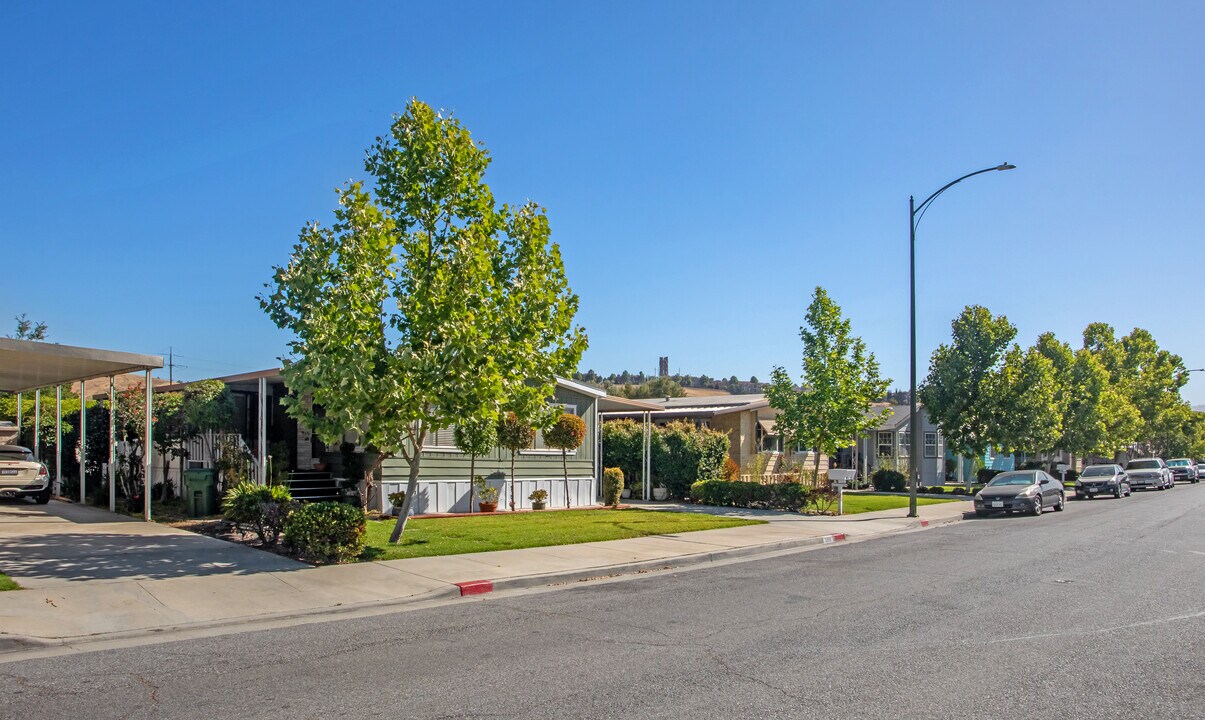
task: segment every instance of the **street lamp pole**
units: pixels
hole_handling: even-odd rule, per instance
[[[915,247],[916,229],[931,203],[940,195],[954,185],[973,176],[993,171],[1001,171],[1015,169],[1014,165],[1004,163],[969,173],[947,184],[935,192],[917,206],[912,195],[909,199],[910,212],[910,412],[908,425],[909,431],[909,518],[918,517],[917,502],[917,491],[920,478],[920,441],[924,426],[917,421],[917,397],[916,306]]]

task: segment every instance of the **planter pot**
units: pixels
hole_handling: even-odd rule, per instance
[[[630,498],[631,494],[631,489],[625,487],[621,492],[621,498],[625,499]]]
[[[532,510],[544,510],[546,506],[546,502],[532,501]]]
[[[668,495],[668,489],[663,487],[656,487],[652,489],[653,499],[658,501],[662,501],[666,499]]]
[[[395,517],[399,515],[401,508],[398,506],[391,506],[389,514]]]
[[[489,503],[483,502],[479,502],[479,508],[480,512],[496,512],[498,504],[497,502]]]

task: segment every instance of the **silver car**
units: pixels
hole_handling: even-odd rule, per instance
[[[1128,475],[1118,464],[1101,464],[1085,467],[1075,482],[1076,499],[1091,499],[1099,495],[1111,495],[1116,498],[1129,497],[1132,491]]]
[[[1172,472],[1174,481],[1183,481],[1195,484],[1199,481],[1199,474],[1200,470],[1195,462],[1189,458],[1178,458],[1167,461],[1168,466]]]
[[[1174,486],[1171,472],[1166,463],[1160,458],[1142,458],[1129,461],[1126,467],[1132,489],[1150,489],[1163,490]]]

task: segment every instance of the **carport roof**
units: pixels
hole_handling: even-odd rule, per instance
[[[0,338],[0,391],[21,392],[79,381],[159,368],[163,367],[163,358],[158,356],[71,346],[24,340]]]

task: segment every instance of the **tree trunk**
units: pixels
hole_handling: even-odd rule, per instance
[[[395,544],[399,541],[404,530],[417,488],[417,484],[420,468],[421,449],[416,449],[409,463],[409,472],[405,499],[401,508],[394,528],[389,539],[390,543]]]
[[[563,472],[564,474],[564,483],[566,506],[568,510],[571,506],[569,495],[569,485],[567,467],[567,451],[562,447]]]
[[[160,501],[164,502],[168,500],[169,483],[168,476],[171,456],[167,452],[162,453],[163,461],[163,483],[160,497]]]
[[[818,445],[815,452],[814,469],[814,482],[816,487],[820,488],[819,478],[820,456],[820,446]]]
[[[372,465],[364,471],[363,483],[362,506],[362,510],[367,511],[368,505],[374,485],[374,476],[375,472],[383,463],[388,457],[382,454],[378,454],[376,459]]]
[[[514,512],[516,507],[515,496],[515,480],[514,476],[516,450],[512,450],[512,456],[510,470],[510,510]]]
[[[469,513],[473,513],[473,506],[475,486],[475,465],[476,455],[471,453],[470,468],[469,501],[468,508]]]

